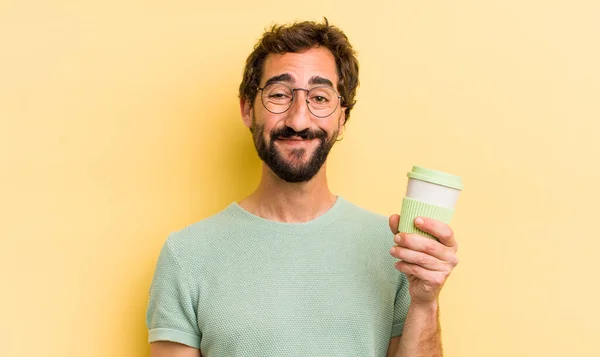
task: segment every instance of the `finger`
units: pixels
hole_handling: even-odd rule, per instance
[[[421,230],[430,234],[437,238],[440,242],[446,246],[451,247],[457,247],[457,243],[455,240],[453,231],[448,224],[437,220],[425,217],[417,217],[414,222],[416,227]]]
[[[398,230],[400,217],[398,214],[394,214],[389,217],[389,225],[392,232],[395,236],[398,232]]]
[[[399,261],[394,264],[396,269],[399,271],[423,281],[424,283],[433,287],[441,287],[444,283],[448,275],[444,273],[440,272],[431,271],[424,268],[418,265],[407,263],[408,262]]]
[[[453,247],[448,247],[437,241],[418,234],[400,233],[394,237],[394,241],[398,246],[415,251],[421,252],[436,258],[442,261],[447,262],[454,266],[458,263],[458,259],[456,255],[456,249]]]
[[[446,263],[430,255],[420,252],[398,246],[395,246],[390,249],[390,254],[395,257],[407,263],[418,265],[428,270],[435,271],[447,271],[447,263]]]

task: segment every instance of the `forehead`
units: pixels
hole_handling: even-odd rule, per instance
[[[263,68],[263,72],[260,84],[264,84],[269,78],[283,74],[289,74],[295,84],[300,86],[307,85],[311,77],[317,76],[328,79],[333,83],[335,88],[339,80],[334,56],[328,49],[321,47],[316,47],[298,53],[270,54],[266,57]]]

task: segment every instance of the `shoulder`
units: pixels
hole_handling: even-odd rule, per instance
[[[385,216],[362,207],[354,203],[344,199],[344,214],[349,217],[357,218],[361,223],[367,223],[377,225],[383,223],[387,224],[389,218]]]
[[[375,233],[379,233],[389,235],[390,233],[388,221],[389,223],[388,217],[385,216],[362,207],[349,201],[345,200],[344,203],[344,219],[347,224],[369,230]]]
[[[385,281],[396,281],[397,272],[393,266],[394,258],[389,254],[389,250],[393,245],[393,234],[390,229],[389,224],[389,218],[381,214],[372,211],[352,203],[346,202],[343,217],[343,224],[340,224],[342,230],[347,244],[352,243],[358,252],[361,252],[357,256],[358,261],[364,262],[366,267],[371,267],[376,274],[384,274],[379,276],[384,277]]]
[[[178,231],[172,232],[169,236],[166,243],[178,259],[184,261],[191,259],[196,259],[201,253],[205,251],[217,242],[222,242],[226,237],[231,235],[237,225],[235,224],[236,218],[235,210],[233,204],[228,206],[220,212],[189,225]]]

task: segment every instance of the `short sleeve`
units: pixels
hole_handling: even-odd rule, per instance
[[[409,282],[404,273],[399,273],[399,279],[396,295],[394,309],[392,332],[391,337],[401,336],[408,311],[411,300],[409,292]]]
[[[197,316],[198,290],[190,288],[192,285],[173,252],[168,239],[164,245],[159,256],[155,272],[150,289],[148,306],[146,314],[146,322],[149,333],[149,342],[168,341],[180,343],[195,348],[200,348],[201,334],[198,327]]]

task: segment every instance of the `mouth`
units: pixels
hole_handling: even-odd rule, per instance
[[[304,139],[300,137],[296,136],[292,137],[280,137],[275,140],[286,145],[291,145],[296,146],[303,145],[307,143],[313,142],[315,139]]]

